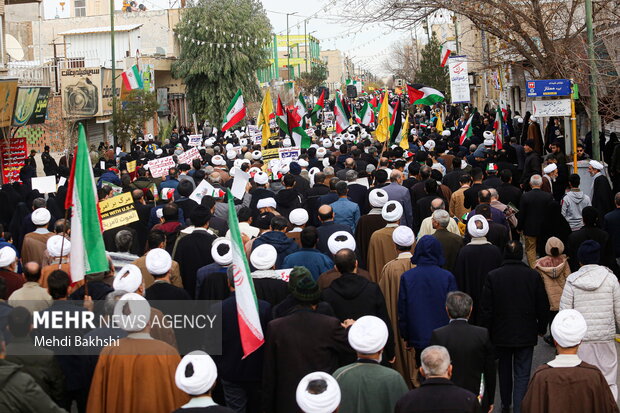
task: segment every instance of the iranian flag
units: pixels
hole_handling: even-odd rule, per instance
[[[440,67],[444,67],[446,64],[451,53],[451,51],[446,43],[443,46],[442,44],[441,54]]]
[[[232,261],[231,265],[234,271],[234,283],[239,330],[244,357],[245,358],[251,354],[261,346],[264,342],[264,336],[259,316],[257,299],[250,270],[244,248],[239,227],[238,219],[234,204],[235,199],[230,191],[227,189],[228,217],[231,243]]]
[[[141,76],[137,65],[133,65],[130,69],[123,72],[121,76],[125,89],[130,90],[138,89],[142,89],[143,87],[142,77]]]
[[[365,102],[363,106],[360,110],[358,114],[358,123],[367,126],[374,121],[374,113],[370,106],[369,102]]]
[[[295,103],[295,107],[299,116],[303,119],[306,116],[307,112],[307,108],[305,100],[302,94],[303,93],[300,93]]]
[[[244,100],[241,89],[239,89],[233,98],[228,108],[224,119],[224,123],[221,129],[223,131],[225,131],[232,127],[241,121],[246,115],[246,109],[244,104]]]
[[[436,89],[419,84],[415,84],[411,85],[407,84],[407,91],[410,104],[432,105],[436,103],[441,102],[445,99],[444,95]]]
[[[402,137],[402,117],[401,113],[400,102],[396,100],[396,104],[389,129],[390,133],[390,144],[394,145],[395,144],[400,144]]]
[[[350,124],[349,119],[348,119],[339,93],[338,92],[335,101],[334,112],[336,124],[336,132],[339,133],[343,132]]]
[[[499,105],[496,111],[496,115],[493,128],[494,126],[495,142],[496,150],[500,150],[503,148],[503,144],[502,121],[502,111]]]
[[[288,124],[290,128],[290,133],[296,147],[305,148],[309,148],[311,143],[311,139],[306,133],[300,123],[300,120],[294,110],[290,110],[292,111],[288,111]]]
[[[280,97],[278,95],[276,110],[276,120],[277,124],[281,131],[288,135],[289,135],[289,128],[287,118],[287,114],[285,110],[281,101]]]
[[[78,127],[78,143],[71,170],[65,205],[66,209],[71,208],[71,239],[70,266],[72,282],[80,281],[88,274],[105,272],[109,270],[102,233],[103,231],[98,205],[97,191],[88,149],[84,126],[80,123]]]
[[[325,105],[324,101],[325,97],[325,89],[323,89],[320,96],[315,105],[311,113],[310,114],[313,124],[316,124],[317,120],[317,113],[324,109]]]
[[[471,138],[472,135],[473,137],[473,129],[471,124],[472,122],[475,111],[470,114],[468,121],[462,131],[459,142],[459,145],[463,145],[464,142],[466,138]]]

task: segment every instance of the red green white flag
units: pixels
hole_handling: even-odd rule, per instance
[[[102,234],[103,233],[101,219],[98,207],[97,191],[90,159],[84,126],[80,123],[78,127],[78,143],[71,170],[65,204],[65,208],[71,208],[71,239],[70,266],[72,282],[76,282],[83,279],[88,274],[99,273],[108,271],[109,267]]]
[[[294,109],[289,111],[288,112],[288,123],[290,130],[291,138],[293,139],[295,147],[305,148],[309,148],[311,144],[311,138],[308,136],[300,123],[300,119]]]
[[[132,67],[122,73],[121,76],[125,89],[130,90],[139,89],[143,89],[142,77],[136,64],[132,66]]]
[[[241,89],[239,89],[233,98],[227,110],[221,130],[225,131],[232,127],[241,121],[246,115],[246,109],[244,104],[244,100]]]
[[[340,93],[338,91],[335,102],[334,110],[336,125],[336,133],[340,133],[350,126],[350,122],[347,116],[340,97]]]
[[[232,265],[234,273],[234,283],[239,330],[244,357],[248,356],[260,347],[264,342],[264,336],[259,316],[257,299],[250,270],[244,249],[240,232],[237,214],[234,205],[234,198],[230,190],[227,190],[228,212],[229,225],[231,239]]]
[[[470,114],[468,121],[462,131],[459,142],[459,145],[463,145],[464,142],[466,138],[471,138],[472,135],[473,137],[473,129],[471,125],[475,111]]]
[[[496,115],[493,128],[494,126],[495,142],[496,150],[500,150],[503,148],[503,144],[502,121],[502,111],[500,106],[498,106],[496,111]]]
[[[325,105],[324,101],[325,97],[325,89],[322,89],[322,90],[321,94],[314,107],[311,113],[310,114],[311,119],[314,125],[318,120],[317,115],[320,111],[324,109]]]
[[[281,131],[283,131],[287,135],[289,135],[288,117],[283,105],[279,96],[278,95],[276,110],[276,120],[277,124]]]

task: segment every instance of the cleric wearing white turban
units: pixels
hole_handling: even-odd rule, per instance
[[[255,248],[252,252],[250,256],[250,261],[253,267],[259,270],[269,270],[273,269],[276,263],[277,259],[277,250],[272,245],[268,244],[262,244]]]
[[[406,226],[398,226],[392,234],[392,239],[395,244],[401,247],[411,247],[415,242],[415,236],[413,231],[410,227]]]
[[[44,226],[48,224],[51,218],[51,216],[50,211],[45,208],[39,208],[35,210],[34,210],[31,215],[31,219],[34,225],[39,227],[40,226]]]
[[[147,300],[142,295],[132,292],[123,295],[117,302],[114,308],[114,323],[123,330],[131,333],[140,332],[146,329],[150,326],[151,307]]]
[[[165,250],[161,248],[154,248],[149,251],[146,256],[146,267],[149,273],[154,276],[163,276],[167,274],[170,270],[172,265],[172,259],[169,253]]]
[[[389,335],[386,324],[379,318],[374,316],[362,316],[349,328],[348,341],[351,346],[357,353],[365,355],[372,355],[381,352],[385,346]]]
[[[327,243],[328,244],[328,248],[332,255],[336,255],[340,250],[345,249],[349,249],[355,252],[356,246],[356,242],[353,236],[349,232],[345,231],[337,231],[330,236]]]
[[[570,348],[578,346],[584,338],[587,331],[587,325],[585,319],[579,311],[572,309],[566,309],[559,312],[554,319],[551,326],[551,333],[557,345],[563,348]]]
[[[475,215],[470,217],[467,224],[467,229],[469,233],[472,238],[481,238],[486,237],[489,230],[489,226],[488,222],[484,216],[480,215]]]
[[[271,197],[267,198],[260,199],[257,203],[257,207],[259,210],[265,208],[273,208],[275,209],[277,205],[275,199]]]
[[[128,293],[134,293],[143,294],[143,277],[140,268],[132,264],[127,264],[121,268],[121,270],[114,276],[113,286],[114,290],[124,291]]]
[[[400,202],[394,201],[389,201],[383,206],[382,211],[382,216],[385,221],[389,223],[399,222],[403,214],[403,207]]]
[[[309,374],[302,378],[297,387],[296,394],[296,401],[301,410],[305,413],[333,413],[337,410],[341,400],[341,394],[339,386],[337,382],[332,376],[324,372],[318,371]]]
[[[309,219],[309,215],[306,209],[300,208],[296,208],[290,212],[289,216],[289,220],[295,227],[289,232],[301,232],[303,228]]]
[[[211,252],[213,258],[216,263],[222,267],[226,267],[232,263],[232,252],[230,240],[220,237],[215,240],[212,245]]]
[[[65,238],[61,235],[54,235],[47,240],[46,247],[49,255],[54,258],[64,257],[68,256],[71,250],[71,244],[69,240]]]
[[[211,391],[215,384],[218,375],[216,365],[213,360],[209,355],[202,351],[197,350],[185,355],[177,367],[175,374],[175,383],[178,388],[192,397],[189,402],[182,406],[180,410],[189,409],[198,411],[202,411],[207,408],[218,406],[213,400],[211,396]],[[209,409],[208,411],[224,412],[229,410],[221,408],[221,410],[215,409]]]
[[[369,194],[369,201],[370,205],[374,208],[381,208],[389,201],[389,196],[385,190],[381,189],[373,189]]]

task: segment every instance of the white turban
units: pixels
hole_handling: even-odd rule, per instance
[[[534,116],[531,116],[530,119],[531,122],[536,122],[537,120],[538,119]]]
[[[252,252],[250,256],[250,261],[253,266],[258,270],[267,270],[272,268],[275,264],[277,260],[277,250],[272,245],[268,244],[262,244],[255,248]]]
[[[379,318],[375,316],[363,316],[356,321],[349,329],[348,340],[350,345],[356,352],[364,354],[372,354],[377,353],[384,348],[388,338],[388,330],[386,324]]]
[[[483,142],[484,146],[492,146],[495,142],[496,141],[492,138],[485,138]]]
[[[163,150],[160,148],[159,148],[155,150],[154,153],[157,157],[158,156],[163,154]]]
[[[434,141],[435,140],[428,140],[424,145],[425,148],[429,151],[435,150],[434,149],[436,145]]]
[[[237,157],[237,153],[236,151],[231,149],[227,151],[226,156],[229,160],[232,160],[236,158]]]
[[[478,238],[486,236],[489,230],[489,226],[488,222],[484,216],[480,215],[475,215],[470,217],[467,224],[467,229],[470,235],[474,238]]]
[[[39,226],[45,225],[49,223],[51,216],[50,212],[45,208],[38,208],[32,212],[31,219],[34,225]]]
[[[262,152],[260,150],[256,150],[252,152],[252,158],[255,160],[260,160],[262,156]]]
[[[415,241],[415,236],[412,229],[406,226],[397,226],[392,235],[393,242],[397,245],[403,247],[409,247],[413,245]]]
[[[369,202],[373,208],[381,208],[388,202],[389,198],[388,194],[382,189],[373,189],[369,194]]]
[[[240,138],[240,145],[243,146],[247,146],[248,144],[248,140],[246,138],[242,138],[241,140]]]
[[[241,169],[241,167],[243,164],[245,160],[243,159],[235,159],[233,163],[233,166],[236,168]],[[234,171],[234,168],[233,169]],[[231,172],[232,174],[232,171]]]
[[[205,394],[213,387],[217,378],[217,367],[213,360],[209,355],[202,351],[197,350],[191,352],[184,356],[177,367],[175,375],[175,382],[178,388],[189,395],[198,396]],[[187,367],[191,365],[191,370]]]
[[[260,199],[257,203],[257,207],[258,209],[270,207],[275,209],[277,205],[275,199],[271,197],[267,198]]]
[[[494,140],[495,136],[494,135],[491,131],[484,131],[483,134],[483,139],[487,140],[488,139]]]
[[[221,166],[226,165],[226,163],[222,156],[220,155],[216,155],[211,158],[211,163],[215,166]]]
[[[289,173],[290,168],[289,164],[285,164],[281,166],[280,171],[283,175],[287,175],[285,174]]]
[[[567,348],[577,346],[583,339],[587,331],[587,325],[585,319],[579,311],[572,309],[567,309],[559,312],[554,319],[551,326],[551,334],[560,347]]]
[[[125,291],[129,293],[133,293],[138,290],[141,285],[142,285],[143,279],[141,271],[136,265],[131,264],[127,264],[121,268],[114,278],[113,282],[113,286],[114,290],[120,290]]]
[[[289,220],[292,224],[300,226],[305,224],[307,223],[309,219],[309,215],[307,211],[305,209],[301,208],[297,208],[293,210],[292,210],[289,215]]]
[[[296,401],[301,410],[305,413],[333,413],[339,406],[341,398],[341,394],[339,386],[336,380],[330,375],[324,372],[318,371],[309,374],[302,378],[297,387],[296,394]],[[327,385],[326,389],[322,392],[317,394],[308,391],[308,385],[314,380],[324,380]]]
[[[399,202],[395,201],[389,201],[383,206],[382,211],[382,216],[384,220],[390,223],[398,221],[401,219],[403,212],[403,206]]]
[[[7,267],[11,265],[15,262],[17,257],[16,253],[14,249],[8,246],[7,246],[0,248],[0,268],[2,268]]]
[[[325,147],[319,147],[316,152],[316,155],[318,159],[320,159],[324,158],[327,153],[327,151]]]
[[[146,267],[149,273],[153,275],[163,275],[167,273],[170,269],[172,265],[172,259],[170,255],[166,250],[160,248],[156,248],[149,251],[146,256]]]
[[[451,134],[450,130],[444,130],[441,134],[442,136],[446,136],[447,137],[451,136]]]
[[[268,174],[262,171],[258,171],[254,176],[254,180],[256,184],[260,185],[264,185],[268,183],[269,179]]]
[[[228,143],[228,145],[227,143],[225,147],[226,151],[234,150],[233,149],[234,147],[232,143]]]
[[[547,174],[551,173],[557,169],[557,165],[553,163],[552,163],[548,165],[543,169],[543,171],[546,175]]]
[[[522,124],[524,121],[522,117],[517,117],[516,120],[517,118],[517,123]]]
[[[215,262],[221,266],[229,266],[232,262],[232,252],[230,240],[220,237],[215,240],[212,245],[211,252],[213,258]]]
[[[355,252],[356,247],[356,243],[354,238],[349,232],[345,231],[337,231],[331,235],[328,239],[328,247],[332,255],[334,255],[343,249],[350,249]]]
[[[115,322],[119,324],[120,328],[125,331],[132,332],[140,331],[146,328],[150,321],[151,308],[147,300],[141,295],[132,292],[123,295],[117,302],[114,309]]]
[[[51,257],[63,257],[69,255],[71,248],[71,244],[69,240],[65,238],[61,235],[54,235],[47,240],[46,247],[48,252]]]
[[[297,162],[299,165],[299,166],[303,168],[304,167],[308,167],[309,165],[309,163],[304,159],[298,159]]]
[[[330,139],[326,138],[322,140],[322,143],[324,148],[331,148],[332,146],[332,141]]]
[[[331,165],[330,164],[329,158],[324,158],[322,161],[323,167],[327,167]]]
[[[283,141],[283,147],[291,147],[291,140],[289,138],[285,138]]]
[[[589,163],[590,166],[595,169],[600,171],[604,170],[604,168],[603,164],[598,161],[594,160],[591,160]],[[33,214],[34,216],[34,213]]]

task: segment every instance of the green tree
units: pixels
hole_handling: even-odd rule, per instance
[[[137,89],[129,92],[126,101],[117,100],[116,117],[116,128],[115,135],[120,143],[125,143],[134,138],[139,134],[141,134],[145,123],[153,118],[159,106],[156,94],[147,90]]]
[[[261,96],[256,77],[256,71],[269,65],[269,50],[266,46],[272,42],[271,25],[260,1],[256,0],[196,0],[184,12],[181,20],[175,29],[181,46],[179,60],[172,65],[173,76],[181,78],[186,86],[186,92],[192,112],[216,125],[221,125],[226,109],[238,89],[242,89],[245,101],[261,101]]]
[[[310,94],[314,92],[318,86],[320,86],[327,78],[327,72],[326,67],[321,65],[322,66],[313,66],[310,72],[302,72],[296,82],[305,94]]]
[[[449,93],[449,87],[448,66],[442,67],[440,65],[441,53],[441,45],[434,31],[430,40],[421,51],[421,58],[419,67],[415,75],[415,82],[434,88],[444,93],[447,97]]]

